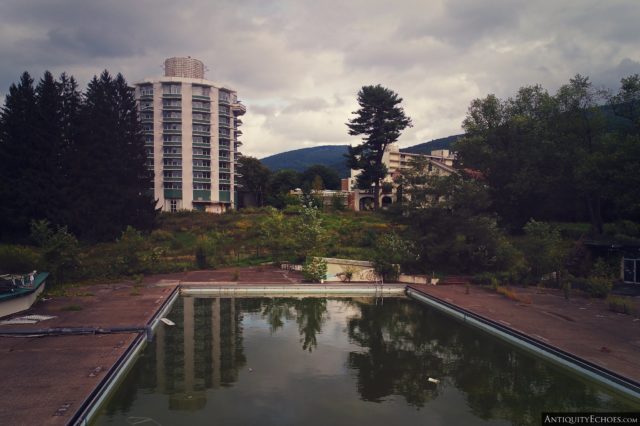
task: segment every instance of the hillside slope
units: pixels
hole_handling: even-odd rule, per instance
[[[420,154],[430,154],[434,150],[447,149],[451,150],[454,142],[463,135],[461,134],[459,135],[454,135],[443,138],[435,139],[428,142],[423,143],[409,147],[401,149],[401,152],[415,153]]]
[[[348,145],[330,145],[316,147],[306,148],[288,151],[266,157],[260,160],[265,166],[274,171],[285,169],[289,169],[301,172],[313,165],[318,164],[324,165],[337,171],[340,177],[347,177],[349,174],[349,170],[346,164],[346,159],[344,156],[347,152]]]
[[[347,152],[348,145],[330,145],[316,147],[306,148],[283,152],[266,157],[260,160],[265,166],[274,171],[285,169],[289,169],[301,172],[313,165],[320,164],[335,169],[341,178],[348,177],[350,172],[346,164],[346,159],[344,156]],[[451,149],[451,145],[462,135],[455,135],[438,139],[401,149],[402,152],[417,153],[429,153],[433,150],[444,149]]]

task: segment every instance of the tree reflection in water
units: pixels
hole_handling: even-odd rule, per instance
[[[349,366],[356,371],[358,391],[364,400],[380,402],[390,395],[400,395],[411,405],[420,408],[450,386],[465,392],[468,405],[475,414],[483,419],[504,419],[516,424],[530,424],[539,422],[540,411],[602,411],[629,410],[635,408],[612,398],[602,391],[567,372],[494,338],[415,303],[400,299],[387,299],[383,306],[351,301],[360,309],[360,315],[348,320],[348,336],[363,349],[349,354]],[[429,382],[428,377],[440,379],[440,385]]]
[[[274,334],[295,322],[303,351],[312,353],[311,362],[323,363],[327,353],[346,364],[353,374],[347,375],[337,367],[332,387],[344,382],[350,390],[353,382],[362,401],[380,403],[400,397],[411,407],[420,409],[437,399],[486,420],[497,419],[517,424],[538,424],[541,411],[639,411],[638,405],[616,396],[563,370],[488,335],[410,300],[398,298],[386,298],[382,304],[370,299],[282,298],[240,299],[229,298],[201,299],[186,298],[177,302],[170,315],[175,327],[161,327],[137,364],[127,376],[116,397],[107,405],[106,414],[129,413],[139,395],[152,393],[168,396],[168,410],[203,410],[213,394],[206,390],[232,386],[238,380],[239,372],[246,364],[243,331],[245,316],[257,323],[256,330],[269,331]],[[331,351],[318,350],[318,337],[325,325],[332,330],[345,329],[345,334],[326,337]],[[289,366],[278,359],[263,369],[284,377],[289,374]],[[308,389],[313,395],[314,377],[305,377],[306,385],[299,389]],[[282,345],[269,337],[263,332],[262,344]],[[255,394],[256,400],[268,399],[269,395]],[[456,394],[462,395],[467,401],[462,404]],[[257,382],[250,391],[262,389]],[[428,381],[430,377],[438,379],[438,384]],[[346,394],[336,394],[335,398],[344,398]],[[253,357],[263,355],[260,349]]]
[[[321,332],[322,327],[327,317],[327,299],[323,298],[310,298],[301,299],[283,298],[263,299],[262,311],[262,315],[269,325],[272,333],[274,333],[284,325],[285,321],[291,320],[295,318],[301,338],[302,348],[310,352],[317,347],[317,334]]]

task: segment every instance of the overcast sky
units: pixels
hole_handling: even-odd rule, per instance
[[[399,93],[415,127],[404,132],[399,141],[402,147],[461,132],[460,124],[472,99],[494,93],[502,98],[512,95],[520,86],[539,83],[552,92],[577,73],[589,76],[595,84],[616,89],[621,77],[640,72],[640,0],[561,0],[543,1],[493,0],[383,0],[230,0],[113,0],[1,0],[0,5],[0,93],[2,99],[24,69],[39,79],[46,68],[57,74],[65,70],[76,77],[84,87],[90,77],[106,68],[114,73],[121,71],[130,83],[162,74],[163,59],[174,56],[191,56],[202,60],[208,68],[207,79],[236,90],[249,110],[243,119],[243,153],[260,157],[288,150],[319,145],[358,143],[358,139],[348,136],[345,123],[356,108],[356,94],[363,85],[379,83]]]

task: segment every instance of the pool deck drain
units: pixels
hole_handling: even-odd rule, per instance
[[[0,337],[0,369],[3,375],[4,396],[0,401],[0,424],[15,425],[66,425],[117,362],[138,338],[139,333],[117,334],[68,335],[52,337]],[[542,295],[532,294],[533,304],[523,305],[475,288],[467,295],[464,286],[417,286],[426,292],[496,321],[505,321],[513,328],[559,347],[578,356],[636,381],[640,381],[640,322],[629,316],[614,314],[606,310],[604,302],[577,298],[567,302],[557,293],[550,291]],[[235,282],[236,268],[211,271],[197,271],[148,277],[138,287],[130,282],[89,286],[70,289],[67,297],[56,297],[38,304],[28,313],[52,315],[56,318],[38,323],[37,328],[62,327],[118,327],[147,325],[177,286],[183,283],[187,295],[192,288],[203,294],[205,288],[232,289],[236,292],[225,296],[239,296],[253,287],[261,286],[276,295],[284,294],[296,287],[310,291],[313,286],[302,284],[300,273],[265,267],[240,268],[240,282]],[[0,325],[0,330],[32,329],[35,325]],[[358,284],[352,288],[374,287],[374,284]],[[320,295],[337,285],[326,285],[324,290],[318,290]],[[557,317],[554,313],[574,319],[570,321]],[[384,285],[388,292],[396,287]]]

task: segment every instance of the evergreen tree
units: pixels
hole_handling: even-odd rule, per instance
[[[120,221],[123,230],[131,226],[139,230],[149,230],[153,228],[157,212],[155,207],[156,201],[153,197],[153,173],[146,166],[147,157],[141,123],[139,119],[137,105],[133,88],[128,85],[122,74],[118,73],[115,80],[115,86],[119,121],[116,129],[120,131],[118,148],[124,157],[117,160],[120,171],[120,175],[124,177],[121,181],[121,187],[124,195],[121,199]]]
[[[57,208],[50,215],[52,223],[69,227],[72,225],[71,210],[76,197],[73,196],[73,179],[71,166],[77,151],[79,124],[79,112],[82,101],[82,97],[74,78],[63,73],[59,81],[61,96],[61,139],[57,154],[58,168],[58,177],[57,181],[59,198],[55,204]]]
[[[349,147],[347,157],[350,169],[361,169],[362,173],[358,177],[357,183],[360,189],[369,189],[373,184],[374,190],[375,209],[379,208],[380,181],[387,175],[387,170],[382,161],[383,155],[387,147],[398,139],[402,130],[411,126],[411,119],[405,115],[403,108],[398,105],[403,101],[395,92],[380,85],[374,86],[364,86],[358,93],[359,110],[353,113],[355,117],[347,123],[350,136],[363,135],[363,143],[355,147]]]
[[[74,197],[72,220],[75,231],[83,237],[92,240],[101,240],[115,238],[129,225],[139,229],[148,229],[152,227],[155,216],[154,201],[149,191],[152,175],[146,170],[144,144],[133,93],[120,74],[114,80],[106,70],[99,77],[94,77],[89,84],[79,114],[80,127],[71,165]]]
[[[23,72],[18,85],[12,84],[6,97],[5,104],[0,113],[0,201],[0,236],[28,236],[30,219],[38,214],[38,204],[32,197],[35,182],[29,172],[40,165],[34,162],[33,151],[35,135],[33,121],[36,111],[35,93],[32,79],[28,72]]]
[[[39,204],[40,208],[32,219],[40,219],[44,218],[59,225],[58,212],[65,208],[61,184],[63,179],[64,165],[61,155],[61,148],[63,144],[62,99],[61,86],[54,78],[47,70],[35,89],[36,99],[36,114],[33,118],[34,134],[34,142],[31,155],[35,166],[28,174],[35,184],[31,196],[33,201]]]

